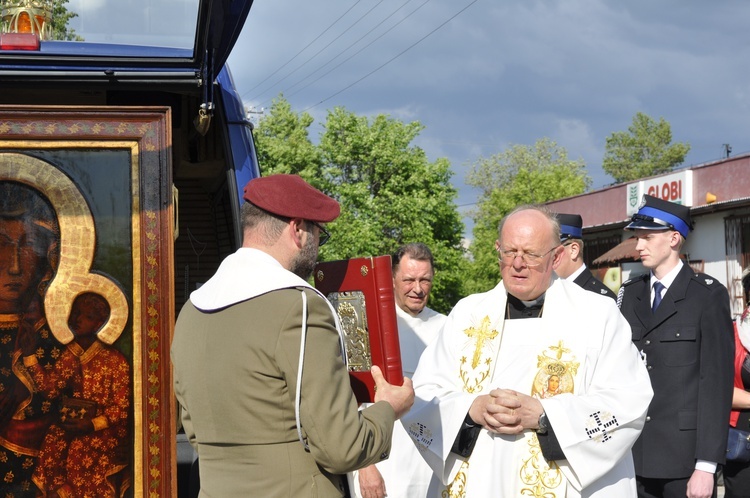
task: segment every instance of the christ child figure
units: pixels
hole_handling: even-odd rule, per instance
[[[97,334],[110,316],[109,303],[99,294],[88,292],[77,296],[72,306],[68,324],[75,339],[68,345],[51,371],[46,371],[35,362],[29,341],[21,341],[25,364],[33,379],[36,390],[44,393],[50,398],[60,398],[60,418],[47,431],[40,451],[39,462],[33,476],[33,481],[43,494],[55,492],[64,496],[91,496],[106,497],[118,495],[128,483],[123,481],[123,470],[128,467],[128,450],[130,442],[129,415],[131,392],[129,363],[120,351],[98,339]]]

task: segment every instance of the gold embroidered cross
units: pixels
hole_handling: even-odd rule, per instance
[[[477,368],[478,364],[479,366],[481,351],[483,348],[485,340],[493,340],[499,333],[495,330],[490,328],[490,321],[489,316],[485,316],[482,320],[479,328],[470,327],[463,332],[468,336],[476,340],[476,348],[473,357],[472,364],[472,368]]]
[[[556,355],[558,360],[562,358],[563,353],[567,353],[570,352],[570,349],[563,347],[563,342],[561,339],[558,344],[558,346],[550,346],[550,348],[549,349],[557,351]]]

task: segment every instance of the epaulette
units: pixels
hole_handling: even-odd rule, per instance
[[[622,302],[624,295],[625,287],[633,283],[646,280],[646,279],[650,278],[650,273],[645,273],[632,278],[623,283],[618,290],[617,297],[616,301],[618,308],[621,308]]]
[[[710,287],[720,283],[718,280],[708,274],[695,272],[692,276],[691,279],[702,285],[706,287]]]
[[[639,275],[628,280],[621,284],[621,287],[627,286],[636,282],[648,279],[650,278],[650,273],[646,273]]]

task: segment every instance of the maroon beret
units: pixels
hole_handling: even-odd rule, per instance
[[[276,174],[250,180],[244,188],[243,198],[258,207],[273,214],[288,218],[298,218],[315,222],[331,222],[340,215],[340,205],[336,200],[324,194],[307,183],[299,175],[285,174]]]

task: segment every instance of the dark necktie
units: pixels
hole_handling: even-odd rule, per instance
[[[655,312],[659,305],[662,300],[662,292],[665,287],[661,282],[657,281],[653,284],[654,292],[654,298],[652,306],[652,312]]]

